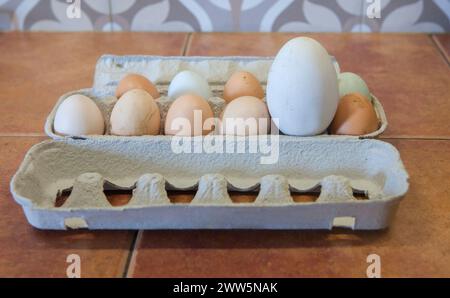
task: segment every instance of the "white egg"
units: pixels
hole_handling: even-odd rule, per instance
[[[183,95],[190,94],[194,94],[200,96],[206,100],[212,96],[210,88],[207,80],[195,72],[186,70],[179,73],[173,78],[169,86],[168,91],[168,95],[171,99],[175,99]]]
[[[56,112],[54,123],[54,129],[56,133],[64,135],[100,135],[104,134],[105,127],[103,115],[98,107],[89,97],[79,94],[75,94],[66,98],[59,106]]]
[[[274,60],[269,73],[267,87],[267,100],[269,111],[275,123],[282,132],[289,135],[302,136],[316,135],[325,131],[331,122],[335,114],[339,99],[338,83],[335,68],[328,53],[322,45],[313,39],[305,37],[300,37],[288,41],[280,50]]]

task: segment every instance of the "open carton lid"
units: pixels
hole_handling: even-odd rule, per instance
[[[30,223],[38,228],[49,229],[83,228],[96,229],[231,229],[239,228],[270,229],[330,229],[349,220],[353,223],[347,227],[358,229],[380,229],[388,226],[402,197],[408,189],[408,177],[397,150],[390,144],[376,140],[309,138],[298,139],[281,135],[279,140],[269,140],[272,150],[260,150],[250,154],[251,146],[259,146],[259,140],[251,140],[247,137],[239,137],[234,140],[235,149],[241,147],[248,153],[204,152],[203,142],[196,142],[197,137],[185,139],[191,143],[191,152],[174,151],[172,141],[164,137],[157,137],[151,142],[143,138],[120,139],[114,142],[104,139],[75,140],[70,138],[46,141],[36,145],[28,152],[21,166],[11,181],[11,191],[17,202],[21,204]],[[111,205],[104,194],[106,190],[129,190],[131,199],[126,205],[117,207]],[[167,190],[193,190],[195,194],[193,201],[186,204],[174,204],[168,199]],[[257,193],[256,201],[247,203],[235,203],[230,198],[229,191],[252,191]],[[294,202],[293,194],[317,192],[317,200],[310,202]],[[63,191],[69,191],[70,195],[61,207],[55,207],[56,198]],[[365,193],[366,199],[357,199],[355,195]],[[225,148],[227,140],[222,139],[220,144]]]

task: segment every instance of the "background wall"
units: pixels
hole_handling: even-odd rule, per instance
[[[345,31],[364,32],[450,32],[450,0],[151,0],[145,1],[137,0],[0,0],[0,30],[63,31],[229,31],[297,31],[305,32],[314,31],[337,32]],[[381,9],[380,18],[369,19],[366,12],[373,1],[379,1]],[[81,10],[80,18],[69,18],[67,12],[70,2],[79,1]]]

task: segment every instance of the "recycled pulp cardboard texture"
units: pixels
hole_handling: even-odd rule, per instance
[[[53,125],[56,112],[60,104],[70,95],[80,93],[92,98],[102,111],[107,127],[106,135],[109,135],[110,127],[109,121],[111,112],[117,99],[114,94],[117,83],[128,73],[138,73],[144,75],[156,84],[162,95],[160,99],[156,101],[160,109],[161,115],[161,124],[163,124],[168,110],[173,100],[167,97],[167,91],[168,85],[174,76],[182,70],[192,70],[207,78],[213,92],[213,97],[208,100],[217,118],[225,106],[225,101],[221,98],[225,82],[236,70],[244,70],[249,71],[255,75],[265,88],[268,73],[273,60],[269,57],[171,57],[149,56],[120,56],[104,55],[97,61],[94,79],[94,84],[92,88],[69,92],[61,97],[48,117],[45,126],[46,133],[54,139],[63,137],[54,132]],[[372,102],[379,119],[380,128],[376,131],[359,137],[361,138],[372,138],[381,134],[387,128],[387,120],[382,106],[376,97],[372,95]],[[317,137],[341,138],[344,136],[329,135],[325,134]],[[331,57],[338,73],[340,65]],[[86,138],[104,138],[104,136],[82,136]],[[144,137],[152,139],[153,135]],[[113,136],[109,138],[123,138]]]
[[[11,192],[18,203],[22,205],[28,220],[34,226],[45,229],[87,228],[92,229],[183,229],[203,228],[329,229],[338,224],[359,229],[379,229],[387,226],[394,214],[400,199],[408,189],[408,177],[397,151],[392,145],[376,140],[309,138],[299,139],[287,136],[280,136],[278,162],[270,164],[261,164],[262,153],[233,154],[211,153],[177,153],[171,150],[171,139],[161,136],[150,142],[143,138],[135,137],[113,141],[106,139],[73,140],[69,138],[44,142],[34,146],[28,153],[11,183]],[[133,189],[132,197],[128,205],[117,207],[111,206],[104,193],[104,189]],[[168,200],[166,189],[193,189],[196,193],[192,202],[187,204],[173,204]],[[228,194],[229,190],[254,190],[259,193],[254,203],[233,203]],[[289,193],[316,189],[321,186],[320,196],[315,203],[295,203]],[[72,188],[71,194],[61,207],[53,207],[59,191]],[[254,140],[241,137],[234,140],[237,146],[242,145],[248,151]],[[356,190],[368,193],[368,200],[356,200],[352,193]],[[228,142],[220,136],[212,136],[219,144]],[[204,143],[195,141],[192,145],[193,151]]]

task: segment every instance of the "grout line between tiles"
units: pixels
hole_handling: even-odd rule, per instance
[[[190,47],[192,39],[192,35],[194,35],[190,32],[191,33],[188,33],[185,39],[184,45],[181,53],[181,56],[186,56],[187,53]]]
[[[436,35],[432,34],[430,35],[429,35],[432,42],[435,46],[440,54],[440,55],[444,60],[447,64],[449,67],[450,65],[450,58],[447,54],[446,51],[438,40],[437,41]]]
[[[122,276],[124,278],[129,277],[130,273],[134,272],[135,261],[135,257],[136,249],[137,245],[140,241],[143,230],[140,230],[136,232],[135,231],[134,235],[127,258]]]
[[[359,33],[363,33],[363,28],[365,24],[366,21],[365,18],[364,12],[365,6],[363,2],[361,2],[361,17],[360,21],[361,25],[360,24],[359,28],[360,26]]]
[[[110,28],[110,32],[114,32],[113,17],[113,13],[112,0],[108,0],[108,10],[109,16]]]

